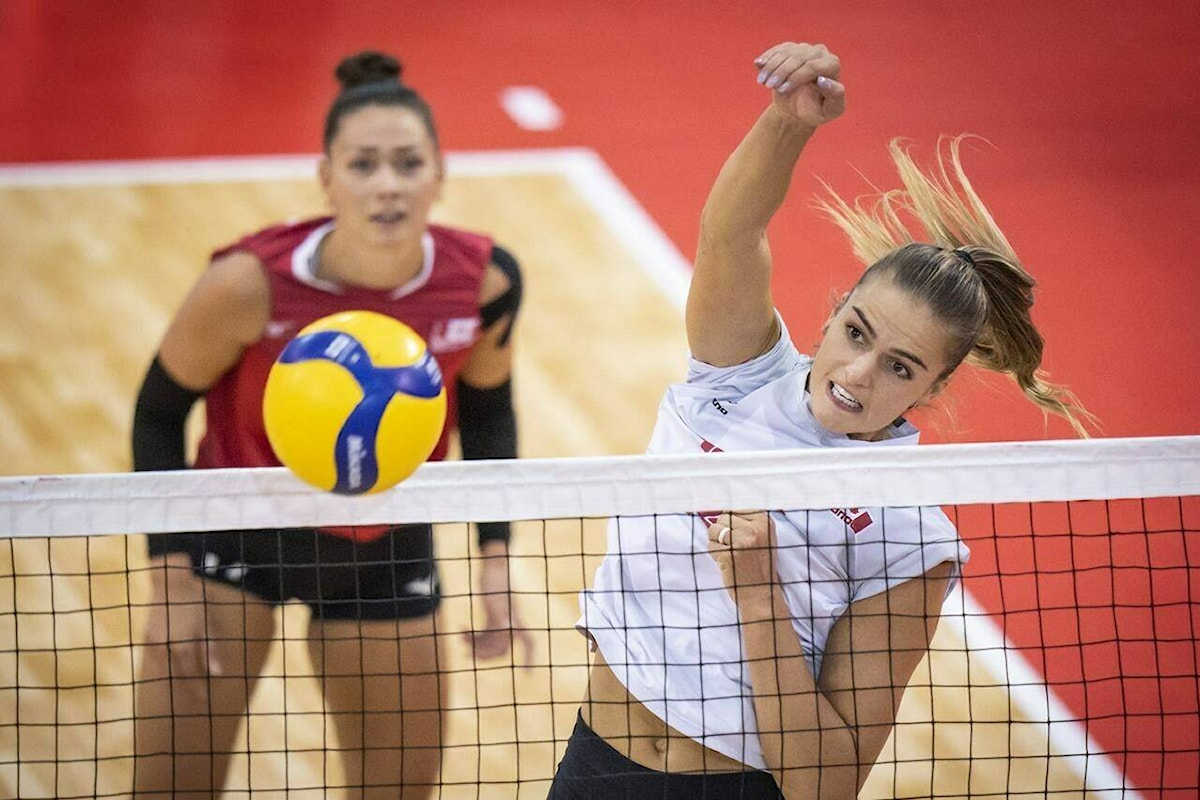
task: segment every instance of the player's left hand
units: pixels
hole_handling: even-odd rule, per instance
[[[775,567],[775,527],[769,513],[760,512],[724,512],[708,529],[709,551],[720,568],[727,588],[736,603],[769,591],[772,585],[777,582]]]
[[[484,611],[484,623],[481,629],[463,632],[463,636],[476,659],[495,658],[513,650],[514,664],[521,664],[528,668],[532,666],[533,643],[532,636],[522,623],[518,606],[511,594],[507,554],[491,554],[484,557],[477,597],[481,598]]]

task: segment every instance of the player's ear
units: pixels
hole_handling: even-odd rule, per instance
[[[844,306],[850,296],[851,292],[845,292],[837,299],[822,328],[822,336],[826,335],[830,326],[834,319]]]
[[[442,154],[439,150],[435,156],[435,163],[434,163],[437,185],[437,190],[435,196],[435,201],[439,201],[442,199],[445,182],[445,162]]]
[[[936,398],[945,388],[949,380],[949,375],[939,377],[921,398],[911,407],[915,407],[928,404]]]
[[[331,213],[336,212],[331,192],[332,184],[332,165],[328,155],[324,155],[320,160],[318,164],[318,178],[323,193],[325,197],[326,205]]]
[[[332,177],[332,169],[328,155],[321,158],[318,164],[318,178],[323,190],[328,194]]]

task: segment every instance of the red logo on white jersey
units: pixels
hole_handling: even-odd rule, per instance
[[[834,508],[829,511],[843,521],[856,535],[872,524],[873,520],[867,511],[856,508]],[[724,452],[721,448],[701,437],[700,445],[703,452]],[[698,515],[708,524],[714,524],[719,516],[719,512],[699,512]]]
[[[709,525],[715,524],[719,517],[721,512],[715,511],[704,511],[696,514]],[[701,438],[700,445],[702,450],[707,453],[714,452],[724,452],[721,448],[710,442],[705,439]]]
[[[868,512],[855,508],[835,508],[830,510],[834,515],[838,517],[856,534],[860,532],[873,523],[873,521]]]

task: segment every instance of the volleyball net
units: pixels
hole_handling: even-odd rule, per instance
[[[1195,798],[1200,782],[1200,437],[1171,438],[850,449],[825,451],[428,464],[391,492],[352,498],[314,492],[283,470],[226,470],[108,475],[37,476],[0,479],[0,795],[26,798],[129,797],[139,765],[134,757],[135,707],[151,584],[144,533],[251,531],[329,526],[433,523],[442,599],[430,636],[441,646],[436,677],[444,697],[441,776],[433,795],[445,798],[544,798],[588,684],[589,642],[577,630],[580,602],[606,552],[609,526],[714,508],[836,512],[852,549],[862,513],[886,524],[888,509],[942,509],[972,551],[960,585],[947,599],[932,647],[908,685],[895,728],[862,793],[862,797],[998,797]],[[356,778],[337,755],[344,731],[324,703],[308,641],[312,624],[307,606],[291,602],[279,607],[247,718],[221,711],[232,674],[207,687],[216,696],[202,724],[235,726],[225,786],[231,797],[336,797],[384,779],[370,770]],[[511,589],[533,646],[528,655],[473,659],[462,634],[483,622],[479,582],[483,563],[471,522],[512,520]],[[360,676],[361,696],[412,676]],[[394,720],[362,722],[363,753]],[[635,556],[651,569],[663,568],[652,548]],[[245,625],[234,645],[251,648],[257,634]],[[190,740],[175,745],[202,756],[202,745]],[[398,746],[416,752],[424,745],[402,737]],[[327,676],[346,666],[324,661]]]

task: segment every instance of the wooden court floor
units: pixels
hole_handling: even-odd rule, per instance
[[[227,181],[112,181],[0,186],[0,311],[1,417],[0,474],[125,471],[129,468],[128,435],[137,383],[171,315],[214,247],[267,223],[321,212],[322,201],[312,178]],[[532,457],[637,453],[644,448],[663,387],[682,376],[686,351],[679,308],[639,265],[646,260],[573,181],[553,169],[452,175],[437,214],[440,221],[488,231],[519,256],[526,273],[527,299],[517,336],[516,385],[522,455]],[[142,540],[130,536],[0,542],[0,641],[17,643],[0,651],[0,797],[121,796],[131,777],[132,648],[148,593]],[[538,645],[533,667],[513,670],[507,660],[473,667],[457,635],[470,625],[471,537],[462,525],[439,529],[438,545],[447,597],[438,623],[450,642],[451,705],[442,797],[542,797],[569,733],[586,676],[587,650],[574,628],[578,594],[604,551],[602,522],[521,523],[515,539],[514,583]],[[897,731],[863,797],[986,796],[1075,798],[1086,795],[1074,762],[1051,756],[1043,725],[1027,721],[988,666],[966,653],[953,625],[944,625],[905,702]],[[320,755],[327,743],[320,702],[301,641],[307,615],[302,606],[282,609],[284,641],[274,649],[227,787],[232,797],[321,797],[338,770]]]

